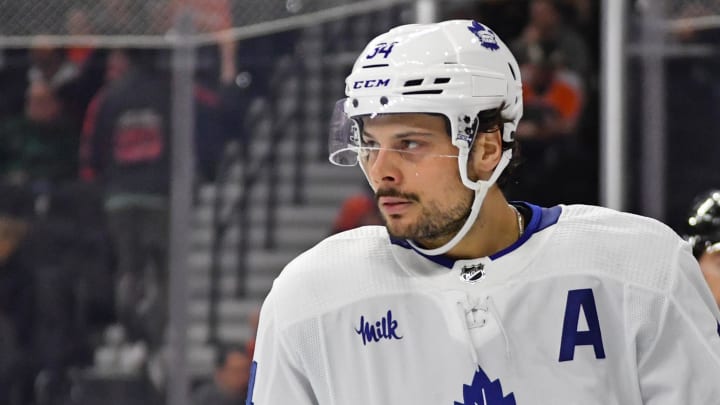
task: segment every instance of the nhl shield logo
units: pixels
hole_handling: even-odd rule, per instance
[[[473,283],[482,279],[485,277],[486,273],[484,269],[484,265],[481,263],[471,265],[467,265],[463,266],[460,273],[460,277],[466,282]]]

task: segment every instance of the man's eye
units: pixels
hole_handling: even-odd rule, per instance
[[[377,142],[371,139],[364,139],[362,143],[362,146],[367,147],[374,148],[378,146]]]
[[[412,140],[403,140],[402,143],[402,148],[405,149],[415,149],[419,147],[420,145],[420,143]]]

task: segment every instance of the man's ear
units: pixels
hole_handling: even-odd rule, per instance
[[[489,179],[493,171],[500,161],[503,152],[502,143],[502,136],[499,130],[492,131],[494,132],[479,133],[474,142],[470,155],[468,173],[472,180],[485,180]]]

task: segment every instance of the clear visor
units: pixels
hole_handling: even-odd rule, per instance
[[[388,153],[397,155],[406,161],[415,163],[428,158],[457,158],[458,154],[445,154],[429,153],[416,146],[411,140],[399,142],[390,146],[380,146],[376,141],[367,139],[363,135],[363,122],[361,117],[351,118],[346,114],[344,106],[347,99],[342,99],[336,102],[330,124],[329,145],[329,159],[331,163],[340,166],[353,166],[359,163],[365,168],[373,164],[381,153]]]
[[[340,166],[354,166],[359,162],[358,157],[360,145],[360,128],[357,122],[347,116],[344,105],[347,99],[345,98],[336,101],[330,123],[329,144],[329,159],[331,163]]]

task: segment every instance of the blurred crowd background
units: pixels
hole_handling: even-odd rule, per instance
[[[395,25],[417,21],[414,2],[391,2],[306,26],[285,26],[263,35],[233,35],[232,29],[257,21],[251,10],[267,9],[269,2],[170,0],[136,9],[131,1],[104,0],[97,2],[64,1],[44,10],[37,1],[0,1],[0,36],[22,35],[31,39],[25,46],[0,46],[0,404],[164,404],[168,379],[168,263],[171,199],[174,96],[172,48],[148,41],[139,46],[91,40],[61,45],[57,36],[172,35],[177,10],[192,10],[194,30],[207,36],[195,49],[192,90],[194,170],[189,238],[187,284],[189,393],[195,404],[244,404],[259,306],[277,274],[292,257],[328,235],[362,225],[381,223],[373,197],[359,170],[334,168],[327,161],[326,128],[335,101],[343,96],[344,79],[357,55],[371,38]],[[512,49],[521,66],[525,111],[517,136],[521,153],[515,179],[503,186],[509,198],[549,206],[561,203],[600,204],[600,145],[601,41],[599,0],[458,0],[436,3],[436,19],[473,18],[488,24]],[[692,197],[719,184],[720,29],[677,23],[664,32],[662,62],[665,101],[656,118],[666,125],[665,154],[665,221],[682,235]],[[642,143],[643,65],[647,51],[638,40],[648,1],[628,2],[626,126],[628,211],[642,212],[638,191],[644,180],[640,168],[647,145]],[[720,4],[705,2],[667,2],[666,15],[691,18],[720,13]],[[268,19],[286,18],[323,9],[321,2],[282,1]],[[18,22],[32,13],[44,13],[46,31]]]

